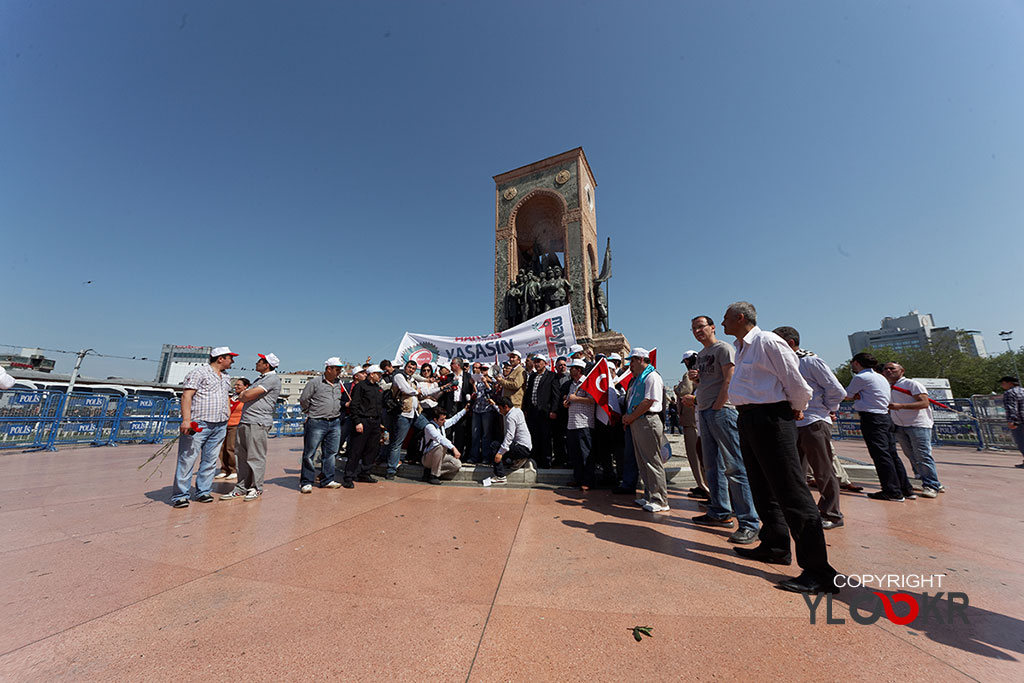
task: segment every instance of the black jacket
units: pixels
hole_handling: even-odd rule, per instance
[[[561,404],[561,389],[558,376],[550,371],[546,371],[541,375],[536,375],[531,376],[525,388],[524,401],[524,407],[527,411],[532,410],[546,414],[553,412],[557,413]],[[537,389],[537,403],[533,403],[533,394],[534,384],[539,381],[540,383]]]
[[[378,385],[367,379],[352,387],[352,402],[349,409],[352,417],[358,421],[365,421],[370,422],[375,421],[380,422],[383,414],[383,393]]]

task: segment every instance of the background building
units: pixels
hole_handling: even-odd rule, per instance
[[[287,373],[278,373],[282,386],[279,400],[284,403],[289,404],[297,404],[300,396],[307,382],[321,374],[312,370]]]
[[[155,382],[159,383],[180,384],[189,371],[204,364],[209,362],[209,357],[212,347],[208,346],[171,345],[163,344]]]
[[[46,373],[52,372],[56,361],[46,358],[39,349],[29,348],[22,348],[20,353],[12,353],[0,354],[0,364],[8,368],[13,368],[29,370],[33,370]]]
[[[935,326],[932,314],[921,314],[916,309],[904,316],[895,318],[891,317],[882,318],[880,329],[851,333],[848,337],[851,354],[855,354],[870,348],[889,347],[896,351],[905,351],[926,349],[932,341],[957,334],[957,329]],[[959,342],[961,350],[969,354],[983,357],[987,355],[982,334],[976,330],[963,330],[966,336]]]

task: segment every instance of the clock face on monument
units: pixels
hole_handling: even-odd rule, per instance
[[[589,183],[585,187],[584,192],[586,205],[589,211],[594,212],[594,195],[593,190]]]

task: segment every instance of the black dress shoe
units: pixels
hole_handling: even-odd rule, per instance
[[[734,551],[741,557],[770,564],[776,564],[786,566],[791,565],[792,561],[791,555],[787,554],[779,554],[769,550],[760,545],[754,548],[740,547],[733,547]]]
[[[703,526],[727,528],[733,528],[733,522],[731,518],[720,519],[713,517],[708,514],[704,514],[690,519],[694,523]]]
[[[202,494],[195,498],[196,501],[202,503],[211,503],[215,501],[215,498],[210,494]]]
[[[874,500],[878,500],[898,502],[904,502],[905,498],[902,496],[897,497],[893,497],[881,491],[876,491],[867,494],[867,497]]]
[[[347,489],[353,489],[354,485],[353,480],[349,479],[344,479],[342,483],[342,486]]]
[[[633,489],[625,488],[620,486],[617,486],[611,490],[613,494],[622,495],[635,495],[637,490]]]
[[[397,477],[395,472],[390,472],[386,473],[385,478],[388,480],[393,480]]]
[[[782,581],[776,585],[781,589],[789,592],[814,594],[823,593],[828,593],[835,594],[839,593],[839,588],[835,585],[834,578],[829,580],[825,580],[805,572],[798,577]]]
[[[431,476],[428,480],[427,478],[427,483],[434,485],[440,485],[442,484],[442,480],[440,478]]]
[[[357,476],[356,481],[363,483],[377,483],[378,480],[370,474],[362,474]]]

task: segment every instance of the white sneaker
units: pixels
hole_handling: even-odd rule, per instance
[[[245,496],[243,500],[248,501],[256,500],[262,494],[262,490],[253,489],[249,489]]]
[[[310,494],[312,491],[312,485],[306,484],[308,485],[305,485],[301,486],[300,491],[302,494]]]
[[[647,502],[643,507],[644,510],[650,512],[664,512],[670,510],[669,506],[665,505],[661,505],[651,502]]]
[[[938,491],[929,487],[924,487],[919,494],[921,497],[933,499],[938,497]]]
[[[645,507],[648,503],[645,498],[639,498],[634,500],[634,502],[637,506],[641,507]]]
[[[224,478],[228,481],[237,481],[238,476],[237,473],[233,473],[228,475]]]
[[[341,487],[341,484],[336,481],[331,481],[329,482],[323,486],[323,488],[332,489],[336,489]]]
[[[489,487],[493,485],[499,485],[506,484],[506,478],[504,477],[493,476],[487,478],[482,481],[482,486]]]
[[[230,500],[241,497],[246,494],[244,494],[241,492],[234,490],[233,489],[230,493],[224,494],[219,497],[220,500]]]

